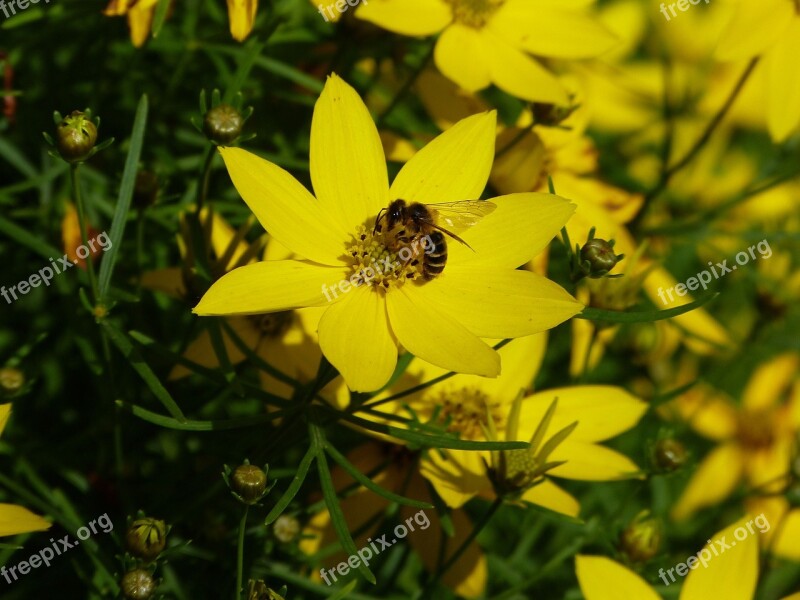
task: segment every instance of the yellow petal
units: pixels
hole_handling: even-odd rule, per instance
[[[800,561],[800,509],[794,509],[789,512],[779,524],[775,523],[778,530],[771,549],[777,556],[797,562]]]
[[[251,153],[239,148],[221,148],[218,149],[223,158],[234,186],[265,229],[282,244],[301,257],[327,265],[340,265],[345,243],[354,232],[333,225],[339,223],[296,179],[283,169]]]
[[[478,96],[460,89],[452,82],[434,69],[430,68],[423,71],[418,79],[415,87],[421,100],[427,111],[441,130],[446,130],[452,127],[459,121],[475,114],[490,111],[491,107]]]
[[[15,505],[2,503],[0,506],[0,536],[7,536],[38,531],[43,531],[51,528],[51,523],[36,515],[25,508]]]
[[[800,357],[795,353],[785,353],[772,358],[758,367],[750,378],[742,395],[742,403],[748,410],[759,410],[769,408],[778,404],[787,393],[791,385],[797,376],[800,365]]]
[[[310,149],[310,172],[316,196],[331,214],[336,215],[343,230],[354,233],[357,226],[372,223],[380,210],[389,204],[388,178],[385,158],[379,135],[368,109],[355,90],[334,73],[328,79],[323,91],[315,105],[312,123]]]
[[[478,199],[486,186],[493,161],[496,120],[496,112],[492,111],[464,119],[437,137],[418,152],[403,167],[393,182],[390,191],[390,198],[430,204]]]
[[[348,293],[342,301],[330,307],[321,318],[319,326],[319,341],[323,353],[333,366],[337,368],[351,390],[362,392],[374,391],[380,388],[390,379],[397,362],[397,344],[391,333],[387,319],[385,297],[368,286],[362,286]]]
[[[800,18],[794,17],[789,28],[763,58],[764,63],[761,67],[765,72],[767,84],[765,92],[768,125],[771,136],[777,142],[784,142],[800,125],[800,80],[796,77],[788,76],[796,67],[797,58],[800,54]]]
[[[520,431],[520,439],[529,439],[535,431],[553,400],[558,398],[558,405],[548,429],[548,436],[578,420],[578,425],[567,440],[572,441],[593,442],[606,440],[633,428],[648,410],[648,405],[620,387],[600,385],[593,386],[578,386],[550,389],[533,394],[523,400],[521,411],[521,423],[525,423],[526,427]]]
[[[578,517],[580,510],[580,503],[570,494],[548,479],[545,479],[543,482],[527,490],[521,498],[524,501],[541,506],[553,511],[573,517]]]
[[[301,261],[265,261],[238,268],[216,281],[192,311],[200,316],[257,314],[305,307],[324,306],[330,302],[336,302],[342,297],[339,291],[331,288],[346,279],[349,274],[349,269],[329,267]]]
[[[531,101],[565,105],[569,103],[567,92],[556,76],[551,73],[536,60],[522,51],[512,46],[504,38],[485,28],[481,33],[492,82],[504,91],[519,98]]]
[[[435,64],[444,75],[465,90],[472,92],[481,90],[489,86],[491,82],[491,69],[487,59],[487,50],[484,38],[478,30],[459,24],[452,24],[444,30],[436,44],[434,54]]]
[[[711,543],[707,545],[698,553],[698,557],[709,557],[704,565],[695,563],[695,568],[689,572],[681,592],[680,600],[707,600],[711,598],[723,598],[727,600],[753,600],[758,576],[758,550],[759,546],[757,528],[750,526],[756,533],[751,533],[745,526],[751,517],[745,517],[711,537]],[[731,544],[729,548],[722,548],[726,543]]]
[[[577,555],[576,560],[576,572],[581,590],[586,600],[662,600],[652,588],[639,576],[627,568],[608,558],[600,556]]]
[[[186,289],[183,280],[183,274],[181,268],[174,267],[154,270],[143,273],[140,282],[145,289],[162,292],[174,298],[183,298],[186,294]]]
[[[438,33],[452,21],[452,12],[449,6],[441,0],[383,0],[376,2],[361,3],[356,13],[357,17],[371,22],[387,30],[406,35],[415,36],[424,36]]]
[[[711,451],[700,464],[692,476],[682,495],[676,503],[671,512],[671,517],[677,522],[685,519],[698,509],[714,505],[725,499],[734,489],[742,477],[744,455],[738,445],[730,443],[719,446]]]
[[[532,2],[528,0],[508,0],[487,24],[497,35],[511,43],[533,54],[542,56],[575,59],[597,56],[609,50],[617,43],[617,39],[595,18],[583,11],[568,10],[554,3]]]
[[[676,411],[679,416],[688,422],[693,429],[702,435],[710,439],[720,441],[732,438],[738,430],[738,413],[730,398],[723,393],[701,382],[673,402],[667,405],[668,409]]]
[[[229,247],[236,237],[237,233],[228,223],[224,218],[215,211],[211,211],[211,245],[217,257],[221,258],[227,254]],[[238,242],[228,264],[222,266],[226,271],[237,265],[242,256],[247,252],[249,245],[244,239]],[[201,212],[200,221],[205,222],[208,217],[208,209],[204,208]]]
[[[459,508],[474,496],[486,490],[491,490],[491,485],[486,475],[486,468],[483,460],[490,461],[488,453],[469,451],[448,450],[443,457],[441,452],[431,452],[426,459],[422,459],[420,463],[420,473],[431,483],[447,505],[452,508]]]
[[[0,404],[0,435],[1,435],[7,424],[11,411],[11,403],[5,404]]]
[[[227,0],[231,35],[236,40],[241,42],[249,35],[252,30],[254,23],[258,6],[258,0]]]
[[[574,212],[574,205],[559,196],[539,193],[520,193],[490,199],[498,208],[460,236],[473,248],[454,242],[448,243],[449,260],[451,264],[516,268],[523,265],[546,248]]]
[[[220,363],[211,340],[209,331],[205,328],[196,339],[191,342],[183,353],[183,357],[202,366],[209,368],[218,368]],[[244,318],[230,318],[227,322],[242,341],[252,350],[256,350],[262,334],[252,321]],[[234,342],[223,329],[221,334],[228,359],[233,366],[242,362],[246,357]],[[169,380],[175,380],[190,375],[193,371],[185,366],[179,364],[174,367],[169,376]]]
[[[389,318],[393,332],[402,346],[416,356],[439,367],[460,373],[468,373],[491,377],[496,377],[500,372],[500,357],[496,352],[449,315],[430,305],[414,293],[419,290],[404,286],[387,294],[387,302]]]
[[[578,441],[567,438],[550,455],[549,460],[556,461],[566,461],[566,463],[555,468],[550,471],[551,476],[577,480],[596,481],[610,481],[630,478],[639,476],[641,471],[638,466],[625,456],[615,451],[596,444]],[[550,432],[555,433],[559,429],[553,428]]]
[[[142,3],[140,2],[128,11],[128,21],[132,43],[137,48],[143,46],[149,36],[155,11],[154,3]]]
[[[444,275],[415,289],[416,294],[424,302],[437,307],[461,323],[471,332],[479,337],[500,339],[522,337],[547,330],[567,320],[582,310],[583,306],[558,285],[547,279],[528,271],[507,269],[501,270],[490,267],[461,267],[454,265],[446,267]]]
[[[717,46],[717,57],[722,60],[734,60],[752,57],[763,52],[777,41],[782,35],[794,18],[794,8],[791,2],[787,2],[783,0],[760,0],[756,2],[743,1],[735,3],[731,8],[735,11]]]

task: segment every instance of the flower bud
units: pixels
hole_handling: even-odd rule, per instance
[[[166,545],[166,527],[164,521],[158,520],[151,518],[142,518],[134,521],[129,527],[126,534],[126,542],[128,549],[133,555],[146,561],[150,561],[159,555],[164,549]]]
[[[230,481],[232,491],[238,495],[245,504],[253,504],[261,498],[266,488],[267,477],[264,471],[255,465],[245,464],[237,467],[232,474]]]
[[[300,523],[295,517],[288,515],[281,515],[275,522],[273,526],[273,530],[276,538],[283,543],[290,543],[296,538],[300,531]]]
[[[147,600],[152,597],[156,587],[155,583],[149,572],[143,569],[136,569],[125,574],[121,582],[122,592],[125,599],[130,600]]]
[[[658,520],[650,516],[649,511],[641,511],[621,534],[620,541],[620,550],[632,563],[644,563],[651,559],[658,553],[662,539],[661,526]]]
[[[133,203],[139,208],[145,208],[155,204],[159,189],[159,183],[158,178],[154,172],[146,171],[138,171],[134,186]]]
[[[63,119],[56,129],[56,145],[61,156],[68,162],[79,162],[86,159],[94,147],[97,139],[97,129],[94,123],[82,112],[73,110],[72,114]]]
[[[242,115],[233,107],[224,103],[218,105],[207,112],[204,117],[203,126],[203,131],[209,139],[221,145],[226,145],[232,142],[241,135],[244,122]]]
[[[595,278],[602,277],[612,270],[617,263],[621,260],[622,256],[615,254],[613,247],[613,241],[609,242],[599,238],[592,238],[587,241],[585,245],[581,248],[580,254],[581,262],[584,264],[588,263],[588,276]]]
[[[0,388],[5,395],[12,395],[20,391],[25,382],[24,374],[18,369],[11,367],[5,367],[0,370]]]
[[[684,446],[680,441],[670,438],[665,438],[657,441],[653,451],[653,457],[655,465],[660,472],[672,472],[677,470],[683,466],[688,459],[688,454]]]

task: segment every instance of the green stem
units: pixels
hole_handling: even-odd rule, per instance
[[[239,526],[239,532],[237,550],[237,574],[235,600],[240,600],[242,591],[243,577],[244,542],[249,506],[245,505],[241,520]]]
[[[82,245],[88,249],[88,233],[85,206],[80,189],[78,174],[79,164],[72,164],[70,168],[70,179],[74,200],[76,204]],[[94,268],[92,252],[86,257],[87,270],[94,302],[97,303],[99,299],[98,286]]]
[[[402,86],[395,95],[389,105],[378,117],[376,121],[378,127],[382,126],[386,119],[394,110],[409,91],[431,60],[435,49],[435,42],[432,42],[430,47],[420,64]]]
[[[215,153],[216,147],[212,145],[207,150],[202,169],[197,192],[197,213],[199,214],[203,207],[207,197],[211,170],[211,166]]]

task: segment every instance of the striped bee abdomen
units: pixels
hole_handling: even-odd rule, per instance
[[[425,280],[431,280],[442,273],[447,261],[447,246],[445,238],[442,232],[438,231],[434,231],[429,234],[430,239],[433,244],[433,250],[429,253],[424,254],[423,259],[423,276]]]

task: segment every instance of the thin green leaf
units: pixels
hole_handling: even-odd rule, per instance
[[[173,417],[184,424],[188,421],[172,397],[141,356],[127,335],[122,331],[118,329],[107,320],[102,320],[100,324],[111,340],[128,360],[156,397]]]
[[[345,586],[327,598],[327,600],[342,600],[350,597],[351,592],[356,588],[358,581],[356,578],[349,583]]]
[[[28,248],[46,259],[58,257],[62,255],[61,251],[43,241],[41,237],[31,234],[29,230],[25,229],[6,219],[0,215],[0,232],[5,234],[19,244]]]
[[[266,517],[265,521],[265,525],[269,525],[275,521],[284,511],[297,494],[305,479],[312,462],[317,455],[317,450],[312,443],[301,461],[290,485]]]
[[[102,299],[106,297],[110,284],[111,278],[127,220],[140,158],[147,121],[148,107],[148,100],[146,95],[142,95],[138,105],[134,121],[129,150],[125,165],[116,208],[109,235],[111,244],[106,251],[102,261],[99,276],[99,294]]]
[[[152,38],[157,38],[161,30],[166,19],[171,0],[159,0],[158,3],[153,20],[152,33]]]
[[[433,508],[432,504],[407,498],[389,491],[377,484],[371,479],[367,477],[348,461],[349,460],[334,447],[330,443],[326,442],[325,447],[326,452],[349,474],[357,481],[374,493],[396,503],[417,508]]]
[[[677,307],[665,310],[624,312],[599,309],[590,307],[586,307],[581,313],[574,317],[593,321],[619,323],[631,323],[650,322],[672,318],[699,308],[717,297],[720,293],[716,293],[708,294],[691,303]]]
[[[38,174],[34,166],[28,160],[21,151],[20,151],[10,142],[6,139],[0,137],[0,157],[4,158],[14,167],[27,178],[32,178],[37,176]]]
[[[233,419],[196,421],[192,420],[182,421],[156,413],[135,405],[118,400],[117,405],[127,412],[143,420],[159,426],[171,429],[185,431],[211,431],[232,430],[263,425],[279,418],[285,417],[287,413],[283,409],[266,414],[261,414]]]
[[[263,49],[265,44],[255,39],[248,41],[249,47],[245,48],[246,52],[239,65],[232,84],[226,91],[223,98],[223,102],[229,104],[233,103],[234,98],[241,90],[256,60]]]

